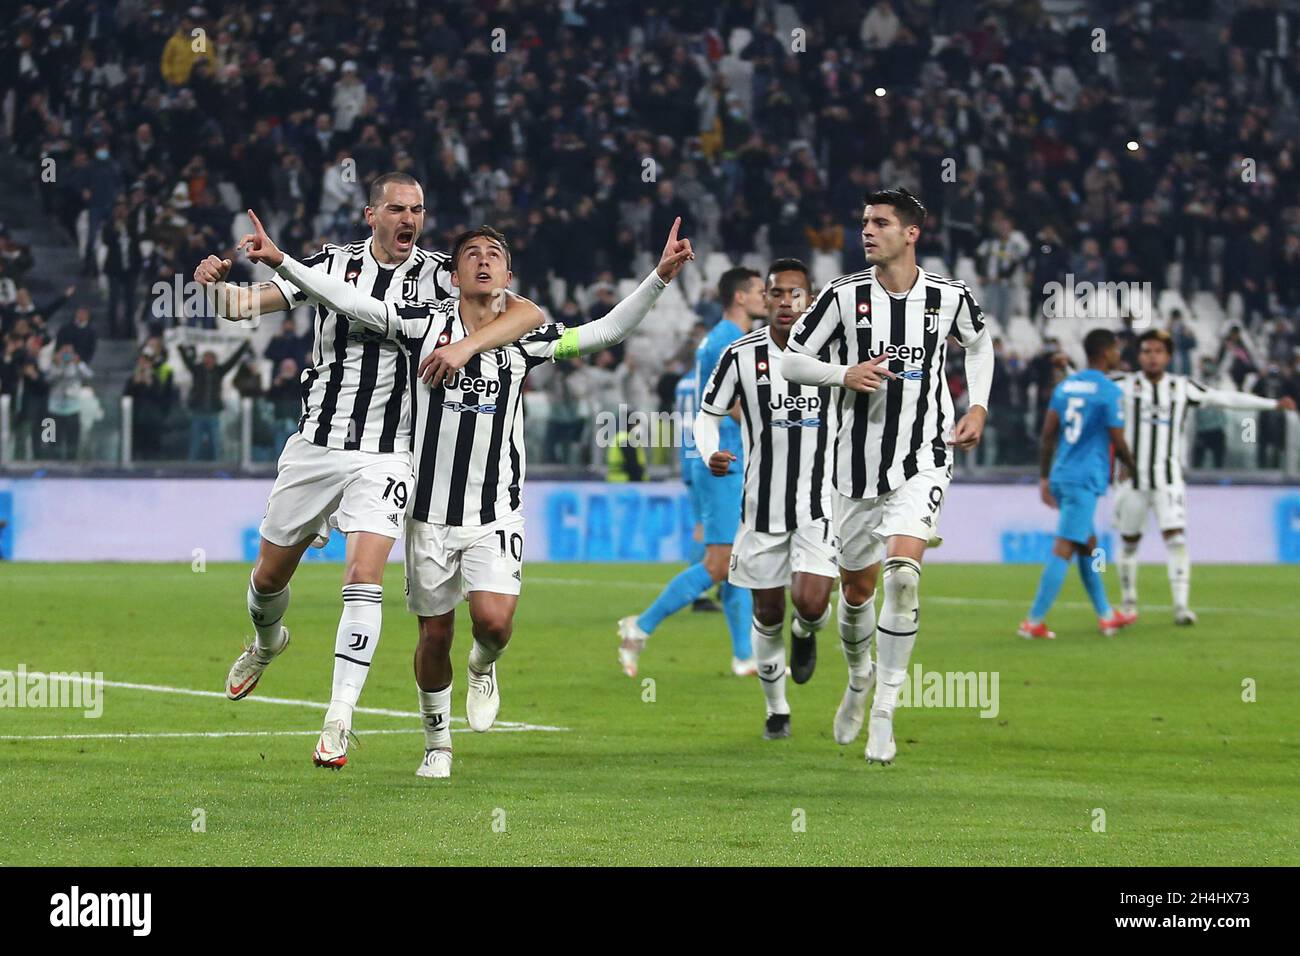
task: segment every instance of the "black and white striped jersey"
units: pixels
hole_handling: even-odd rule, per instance
[[[782,350],[772,339],[767,326],[747,334],[727,345],[703,391],[701,410],[723,417],[738,400],[743,420],[744,466],[744,496],[742,519],[747,526],[758,532],[783,533],[831,516],[831,459],[837,420],[837,404],[831,400],[831,388],[802,385],[785,380],[780,373]]]
[[[1185,435],[1188,410],[1198,406],[1213,406],[1249,410],[1275,408],[1275,402],[1245,393],[1222,391],[1208,387],[1186,376],[1166,373],[1154,383],[1142,371],[1113,374],[1109,377],[1123,389],[1126,440],[1137,464],[1137,472],[1123,483],[1139,490],[1150,490],[1184,486]]]
[[[876,281],[875,267],[839,278],[825,286],[791,331],[789,349],[849,366],[887,354],[887,367],[899,376],[871,394],[840,389],[838,429],[833,462],[834,488],[852,498],[872,498],[889,492],[920,471],[951,465],[953,452],[947,446],[954,429],[954,408],[944,369],[949,334],[966,347],[984,330],[983,312],[964,283],[918,270],[917,280],[907,295],[893,296]]]
[[[560,353],[565,326],[554,323],[541,326],[516,342],[475,355],[452,378],[433,390],[416,379],[419,362],[437,348],[465,338],[467,332],[459,314],[459,299],[403,304],[392,306],[395,336],[409,354],[409,374],[415,383],[412,398],[416,486],[408,518],[429,523],[462,526],[484,525],[520,508],[525,466],[522,405],[523,381],[531,371],[548,360],[576,355]]]
[[[352,324],[349,318],[317,304],[314,316],[314,342],[309,367],[301,373],[302,413],[297,430],[309,441],[323,447],[379,452],[407,451],[411,446],[409,368],[400,346],[374,332]],[[318,254],[304,260],[304,265],[325,271],[384,301],[440,301],[454,296],[447,254],[416,249],[404,263],[392,267],[379,264],[371,252],[372,239],[343,246],[326,244]],[[307,295],[277,274],[271,278],[293,307],[307,302]]]

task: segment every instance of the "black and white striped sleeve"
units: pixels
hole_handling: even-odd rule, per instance
[[[969,348],[975,340],[986,328],[981,308],[968,288],[962,282],[960,297],[953,325],[953,333],[963,347]]]
[[[788,341],[788,348],[808,355],[819,356],[832,341],[845,336],[844,319],[839,303],[837,287],[831,282],[821,292],[792,328]]]
[[[726,415],[738,398],[739,366],[735,350],[728,347],[723,353],[717,365],[713,370],[702,393],[700,407],[701,411],[720,416]]]

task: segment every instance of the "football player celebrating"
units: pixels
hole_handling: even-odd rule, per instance
[[[780,373],[792,326],[812,296],[808,267],[798,259],[779,259],[770,265],[765,286],[769,324],[727,345],[703,392],[703,400],[694,422],[695,444],[713,476],[723,479],[737,456],[719,448],[720,424],[737,401],[742,412],[745,469],[742,517],[730,560],[729,583],[751,590],[753,603],[753,645],[767,710],[764,738],[775,739],[790,736],[790,708],[785,695],[786,660],[783,634],[787,585],[793,603],[791,676],[799,685],[810,679],[816,664],[816,633],[830,617],[829,599],[837,571],[831,524],[831,454],[836,427],[836,409],[828,386],[812,387],[789,382]]]
[[[521,398],[526,375],[545,362],[599,352],[621,341],[634,330],[693,253],[688,239],[678,239],[679,218],[674,224],[657,268],[632,294],[601,319],[570,330],[559,324],[545,325],[515,343],[474,355],[459,372],[438,385],[417,385],[415,404],[415,485],[406,530],[408,609],[419,617],[419,639],[415,655],[415,672],[426,739],[418,776],[444,779],[451,774],[450,700],[452,688],[451,648],[456,605],[466,596],[474,631],[468,663],[467,717],[471,730],[486,731],[493,725],[501,703],[495,663],[510,641],[521,582],[524,528],[521,510],[525,463]],[[249,257],[267,264],[311,297],[389,340],[401,343],[415,361],[498,322],[503,294],[512,278],[509,247],[504,236],[486,225],[458,236],[450,258],[460,299],[429,303],[376,301],[336,278],[312,270],[279,252],[260,229]]]
[[[337,769],[344,766],[353,714],[379,642],[382,619],[383,573],[411,496],[411,368],[399,345],[352,327],[347,317],[327,308],[316,311],[311,365],[302,374],[303,413],[296,433],[285,444],[260,530],[261,539],[247,593],[247,608],[257,636],[229,668],[225,687],[228,698],[239,701],[254,690],[270,662],[288,647],[289,631],[283,622],[290,603],[290,581],[307,547],[323,545],[334,527],[346,536],[342,610],[335,638],[334,669],[330,703],[312,759],[317,766]],[[424,224],[424,200],[420,183],[405,173],[387,173],[372,182],[365,216],[373,235],[363,242],[327,246],[306,260],[305,267],[337,279],[377,303],[410,298],[445,301],[455,295],[445,253],[429,253],[415,246]],[[308,297],[278,276],[247,288],[225,284],[232,260],[209,256],[196,268],[195,279],[207,287],[215,309],[233,322],[302,305]],[[484,327],[474,339],[440,351],[434,373],[443,374],[464,364],[475,350],[513,341],[542,322],[540,310],[526,299],[511,300],[501,323]]]
[[[793,383],[841,388],[834,474],[834,521],[841,581],[839,626],[842,649],[849,666],[849,681],[834,723],[835,740],[850,743],[861,731],[868,693],[875,682],[865,755],[869,762],[890,763],[896,754],[892,720],[919,628],[919,587],[924,549],[937,535],[941,508],[952,473],[953,448],[973,449],[981,439],[994,365],[994,350],[979,307],[963,283],[925,272],[916,264],[916,244],[927,216],[923,204],[904,188],[869,193],[863,210],[861,236],[869,269],[831,281],[793,328],[782,364],[782,374]],[[964,347],[970,409],[957,423],[944,366],[950,334]],[[884,598],[877,625],[874,604],[877,581],[883,581]],[[878,632],[875,668],[870,658],[870,638]]]

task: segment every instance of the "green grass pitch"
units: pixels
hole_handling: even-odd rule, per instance
[[[1143,618],[1115,639],[1100,638],[1073,576],[1049,621],[1059,639],[1029,643],[1013,636],[1038,578],[1036,566],[930,566],[923,577],[921,631],[914,661],[929,671],[998,671],[1001,712],[985,720],[974,709],[900,708],[895,724],[900,755],[892,767],[867,766],[861,740],[844,748],[833,743],[831,721],[845,682],[833,627],[820,635],[818,673],[804,686],[789,685],[794,737],[764,742],[762,696],[755,679],[732,677],[722,616],[684,612],[666,621],[649,643],[638,680],[624,678],[616,661],[615,620],[644,607],[674,570],[661,565],[529,565],[512,645],[499,666],[505,721],[566,729],[455,735],[454,777],[430,782],[413,776],[423,749],[417,719],[358,714],[359,742],[342,772],[315,769],[309,760],[323,709],[108,686],[99,720],[66,709],[0,708],[0,865],[301,864],[842,864],[1219,865],[1300,863],[1295,813],[1300,795],[1300,604],[1293,567],[1195,567],[1193,589],[1198,627],[1173,627],[1163,566],[1142,568]],[[243,606],[247,566],[5,565],[0,670],[103,672],[105,680],[217,692],[249,626]],[[270,668],[254,696],[319,702],[328,699],[341,567],[312,564],[294,579],[290,650]],[[384,637],[361,705],[409,713],[416,709],[410,662],[416,627],[404,610],[399,567],[388,571]],[[453,712],[462,731],[469,622],[461,616]],[[35,740],[36,735],[220,734]],[[1254,703],[1242,700],[1246,680],[1254,681]]]

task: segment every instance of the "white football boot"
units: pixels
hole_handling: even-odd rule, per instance
[[[452,751],[445,749],[431,749],[426,751],[419,767],[416,772],[416,777],[440,779],[450,778],[452,765]]]
[[[869,696],[875,682],[875,670],[874,665],[865,679],[861,688],[854,689],[852,679],[846,687],[843,698],[834,718],[833,735],[836,742],[843,745],[853,742],[861,732]]]
[[[752,657],[744,660],[733,657],[731,664],[732,673],[736,676],[755,676],[757,673],[757,665],[756,660]]]
[[[1188,608],[1184,607],[1175,609],[1174,623],[1178,626],[1191,626],[1196,624],[1197,620],[1197,614]]]
[[[632,678],[637,676],[639,656],[643,652],[648,635],[637,625],[637,617],[629,616],[618,620],[618,633],[620,640],[619,650],[618,654],[620,663],[626,675]]]
[[[316,766],[331,769],[340,769],[347,764],[348,737],[351,733],[342,720],[326,721],[313,754],[313,762]]]
[[[269,663],[286,649],[290,640],[289,630],[282,625],[279,643],[266,660],[261,660],[258,655],[256,641],[247,646],[232,665],[227,675],[225,687],[226,696],[231,700],[240,700],[253,691]]]
[[[883,712],[873,710],[869,719],[868,738],[865,753],[868,764],[877,762],[887,766],[895,759],[896,747],[892,727],[892,716]]]
[[[477,732],[484,732],[490,729],[497,716],[500,705],[499,688],[495,672],[495,661],[486,674],[479,674],[471,668],[467,668],[468,682],[466,705],[467,720],[471,729]]]

